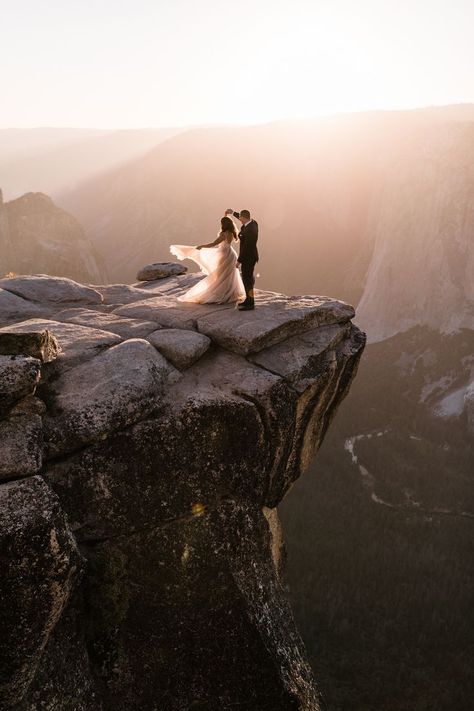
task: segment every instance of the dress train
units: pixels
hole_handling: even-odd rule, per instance
[[[224,303],[233,302],[245,298],[245,291],[240,272],[237,268],[237,255],[232,246],[227,240],[223,240],[216,247],[197,249],[193,246],[181,245],[170,245],[170,252],[180,260],[189,259],[195,262],[206,276],[182,295],[177,297],[179,301],[197,303]]]

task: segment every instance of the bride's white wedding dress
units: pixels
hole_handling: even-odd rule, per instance
[[[222,303],[233,302],[245,298],[245,291],[239,269],[237,267],[237,255],[231,244],[233,238],[229,237],[220,242],[217,246],[198,250],[195,246],[177,245],[170,245],[170,252],[180,260],[189,259],[195,262],[206,276],[182,295],[177,297],[179,301],[198,303]]]

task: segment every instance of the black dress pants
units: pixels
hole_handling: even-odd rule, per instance
[[[241,264],[241,269],[242,279],[246,293],[245,304],[254,304],[254,286],[255,282],[254,273],[255,261],[243,261]]]

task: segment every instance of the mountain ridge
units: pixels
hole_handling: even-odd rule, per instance
[[[10,272],[15,273],[26,273],[51,272],[57,275],[80,278],[87,281],[101,281],[106,278],[106,271],[103,263],[91,244],[87,240],[80,224],[74,217],[55,205],[50,197],[42,193],[27,193],[12,201],[4,202],[2,193],[0,189],[0,275]]]

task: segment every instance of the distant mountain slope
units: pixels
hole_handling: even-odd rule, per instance
[[[0,156],[1,160],[13,157],[21,158],[35,151],[47,150],[59,146],[97,136],[105,135],[110,132],[108,130],[61,127],[37,127],[35,128],[6,128],[0,129]]]
[[[291,121],[248,127],[193,129],[171,138],[142,157],[98,177],[59,197],[60,203],[78,217],[96,248],[108,258],[113,279],[131,280],[142,263],[169,258],[168,244],[205,242],[214,237],[222,211],[228,205],[236,209],[248,206],[261,225],[258,286],[294,293],[327,293],[357,303],[363,294],[364,327],[379,332],[379,322],[367,307],[373,293],[374,303],[390,286],[387,274],[380,274],[380,288],[372,289],[378,264],[393,270],[394,282],[404,289],[403,274],[423,292],[418,303],[431,302],[431,313],[457,311],[460,325],[469,325],[469,315],[460,316],[471,263],[466,263],[464,278],[453,271],[468,247],[465,236],[471,227],[461,212],[468,209],[473,164],[472,124],[462,121],[443,121],[443,116],[462,119],[474,114],[474,106],[465,105],[401,112],[376,112],[349,114],[313,121]],[[443,262],[445,297],[433,299],[429,281],[412,278],[420,268],[420,258],[425,267]],[[437,227],[428,215],[443,194],[443,215]],[[374,244],[380,249],[382,239],[394,256],[383,260],[379,253],[372,259]],[[385,310],[383,317],[389,334],[398,327]],[[403,305],[403,316],[411,326],[410,309]],[[445,229],[451,219],[459,224]],[[442,230],[436,239],[431,229]],[[437,240],[445,241],[440,250]]]
[[[13,201],[4,203],[0,190],[0,276],[10,272],[22,274],[44,273],[72,278],[81,281],[100,283],[106,279],[106,272],[99,257],[84,235],[83,229],[75,218],[56,206],[48,196],[40,193],[28,193]]]
[[[73,188],[83,180],[103,171],[135,158],[181,130],[177,128],[151,128],[132,130],[84,130],[62,129],[0,130],[0,184],[3,188],[5,197],[12,198],[28,191],[39,191],[56,196],[59,192]]]
[[[443,124],[420,128],[408,138],[404,153],[395,156],[381,188],[368,228],[375,245],[362,297],[358,307],[358,321],[368,333],[369,341],[377,341],[421,323],[443,332],[453,332],[463,327],[474,328],[474,122]]]
[[[366,225],[373,198],[393,144],[403,142],[407,124],[391,114],[363,114],[329,120],[286,122],[242,128],[215,128],[190,130],[166,141],[143,157],[89,181],[76,190],[60,196],[59,203],[78,217],[90,238],[102,254],[107,254],[112,278],[118,280],[131,280],[142,263],[169,258],[169,243],[196,243],[213,239],[224,209],[229,206],[235,209],[248,208],[260,223],[260,254],[258,286],[296,293],[338,294],[339,298],[357,301],[362,292],[364,275],[370,261],[372,245],[367,239]]]
[[[467,121],[469,122],[474,121],[474,103],[460,103],[441,106],[433,106],[416,109],[415,108],[414,113],[428,117],[432,121]]]

